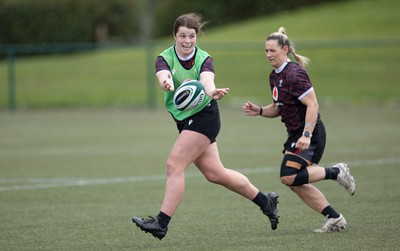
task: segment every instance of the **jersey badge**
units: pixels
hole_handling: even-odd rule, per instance
[[[277,87],[274,87],[272,91],[272,97],[274,101],[278,101],[278,95],[279,97],[278,92],[278,91]]]

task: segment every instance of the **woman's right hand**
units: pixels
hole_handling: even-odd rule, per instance
[[[168,72],[167,79],[164,79],[161,85],[161,88],[165,91],[173,92],[174,90],[174,84],[171,76]]]
[[[249,101],[248,101],[244,103],[243,108],[243,112],[244,110],[245,115],[252,116],[256,116],[260,114],[260,106],[256,105],[253,103]]]

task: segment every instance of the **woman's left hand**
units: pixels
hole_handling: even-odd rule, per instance
[[[229,88],[217,88],[215,89],[214,89],[210,96],[212,99],[217,100],[222,99],[225,95],[229,93]]]

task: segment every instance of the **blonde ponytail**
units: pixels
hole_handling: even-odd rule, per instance
[[[279,33],[286,35],[286,31],[284,27],[280,27],[278,30],[278,34]]]
[[[300,55],[295,53],[295,51],[294,47],[293,47],[290,52],[294,57],[297,62],[303,67],[305,68],[305,67],[309,64],[310,60],[308,57]]]
[[[303,56],[296,53],[295,50],[294,44],[290,41],[286,33],[286,31],[284,27],[279,27],[278,32],[272,33],[272,34],[268,36],[267,40],[277,40],[279,45],[282,47],[284,46],[288,46],[289,50],[289,54],[292,54],[297,62],[303,67],[306,67],[310,61],[311,60],[307,57]]]

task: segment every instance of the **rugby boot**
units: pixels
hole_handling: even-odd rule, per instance
[[[262,209],[263,214],[267,216],[269,219],[271,223],[271,227],[273,231],[274,230],[276,229],[279,222],[279,216],[277,208],[278,200],[278,194],[274,192],[270,192],[266,194],[265,194],[268,202],[266,207]]]
[[[159,223],[159,219],[156,217],[154,218],[150,216],[146,219],[143,218],[135,217],[132,218],[132,222],[143,231],[147,233],[151,233],[154,237],[160,239],[160,240],[165,237],[166,233],[167,233],[168,227],[164,228],[161,227]]]
[[[337,177],[337,179],[338,183],[344,187],[348,192],[350,195],[354,195],[354,194],[356,190],[356,185],[354,177],[351,174],[350,176],[350,171],[346,163],[339,163],[334,166],[335,167],[339,168],[340,171]]]
[[[319,229],[315,229],[314,232],[317,233],[328,233],[340,231],[346,228],[347,226],[347,222],[341,213],[339,218],[327,218],[323,226]]]

